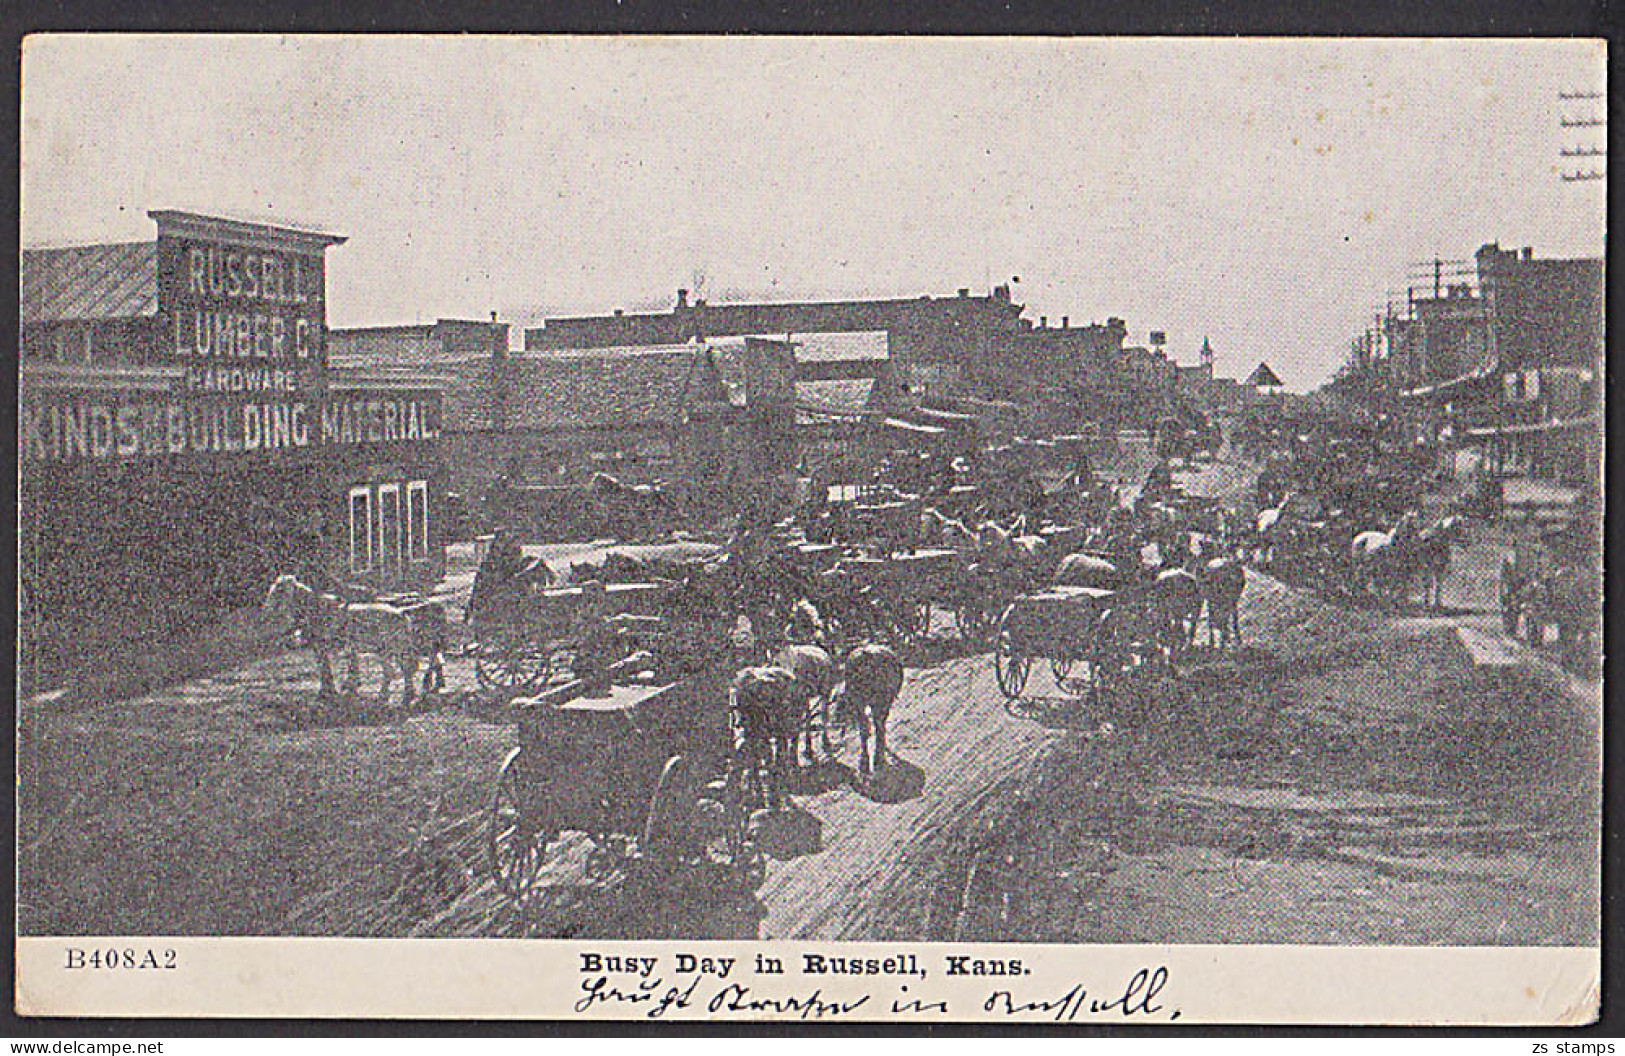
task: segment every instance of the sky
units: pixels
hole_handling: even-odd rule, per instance
[[[349,240],[327,256],[330,327],[500,316],[520,327],[554,315],[669,309],[680,286],[712,301],[944,295],[1010,281],[1030,319],[1125,320],[1133,343],[1164,329],[1172,357],[1190,363],[1210,337],[1220,373],[1242,378],[1262,358],[1298,391],[1323,382],[1346,358],[1349,342],[1428,259],[1467,260],[1482,243],[1534,247],[1538,256],[1602,255],[1606,182],[1563,183],[1560,170],[1599,166],[1559,150],[1604,144],[1600,130],[1560,127],[1561,118],[1600,116],[1602,103],[1559,101],[1559,91],[1605,91],[1605,47],[1598,41],[951,38],[236,37],[66,35],[28,38],[23,52],[22,237],[25,246],[151,239],[150,209],[173,208],[343,233]]]

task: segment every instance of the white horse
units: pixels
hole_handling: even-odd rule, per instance
[[[1416,525],[1417,517],[1415,511],[1407,511],[1390,531],[1371,530],[1356,534],[1351,543],[1350,553],[1354,582],[1374,594],[1378,592],[1380,579],[1403,588],[1409,577],[1407,563],[1413,555],[1409,551],[1418,534]]]
[[[341,653],[348,658],[348,677],[345,684],[346,695],[357,692],[359,656],[365,652],[378,656],[384,677],[380,700],[387,705],[397,666],[402,678],[401,705],[410,705],[421,646],[411,616],[402,610],[382,603],[346,603],[334,595],[320,593],[290,574],[280,574],[272,583],[263,606],[267,616],[296,628],[317,654],[322,697],[332,699],[334,691],[333,658]]]
[[[1287,505],[1295,494],[1289,490],[1282,497],[1276,506],[1262,510],[1255,519],[1253,537],[1253,546],[1256,562],[1261,565],[1266,566],[1273,564],[1276,548],[1286,529],[1283,519]]]

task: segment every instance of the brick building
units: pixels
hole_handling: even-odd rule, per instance
[[[439,319],[432,323],[341,328],[328,330],[328,357],[332,366],[432,366],[450,357],[465,356],[471,353],[506,354],[509,344],[509,324],[497,321],[494,312],[490,321]]]
[[[1066,316],[1053,328],[1042,317],[1036,326],[1012,300],[1010,286],[998,285],[983,297],[961,288],[956,296],[819,302],[711,304],[680,291],[670,312],[555,318],[525,332],[525,349],[657,346],[699,338],[766,334],[798,342],[803,334],[884,333],[888,348],[889,370],[897,392],[913,396],[1025,402],[1061,394],[1063,432],[1083,420],[1149,425],[1175,386],[1173,367],[1160,352],[1125,347],[1126,327],[1121,318],[1074,327]]]
[[[785,484],[794,464],[794,364],[790,347],[780,342],[746,339],[648,347],[568,349],[469,356],[446,361],[446,458],[455,489],[476,499],[511,484],[579,490],[600,472],[632,485],[659,484],[694,506],[727,505],[740,492]]]

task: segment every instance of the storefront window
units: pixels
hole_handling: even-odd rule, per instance
[[[372,508],[370,487],[360,486],[349,490],[349,538],[350,570],[354,573],[366,573],[372,570]]]
[[[427,558],[428,550],[428,519],[427,486],[426,481],[410,481],[407,486],[407,548],[409,560],[422,560]]]
[[[378,492],[379,555],[380,570],[387,573],[399,569],[401,564],[403,535],[401,514],[400,485],[395,483],[379,485]]]

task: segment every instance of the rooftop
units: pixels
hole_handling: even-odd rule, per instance
[[[482,358],[465,361],[460,379],[447,394],[447,422],[456,429],[494,429],[494,410],[499,403],[507,408],[506,428],[540,430],[677,424],[696,404],[726,402],[727,392],[712,362],[694,345],[626,352],[516,353],[505,359]]]
[[[22,251],[20,283],[20,320],[24,325],[62,321],[129,319],[156,315],[158,307],[156,241],[147,241],[46,249],[30,249]]]

